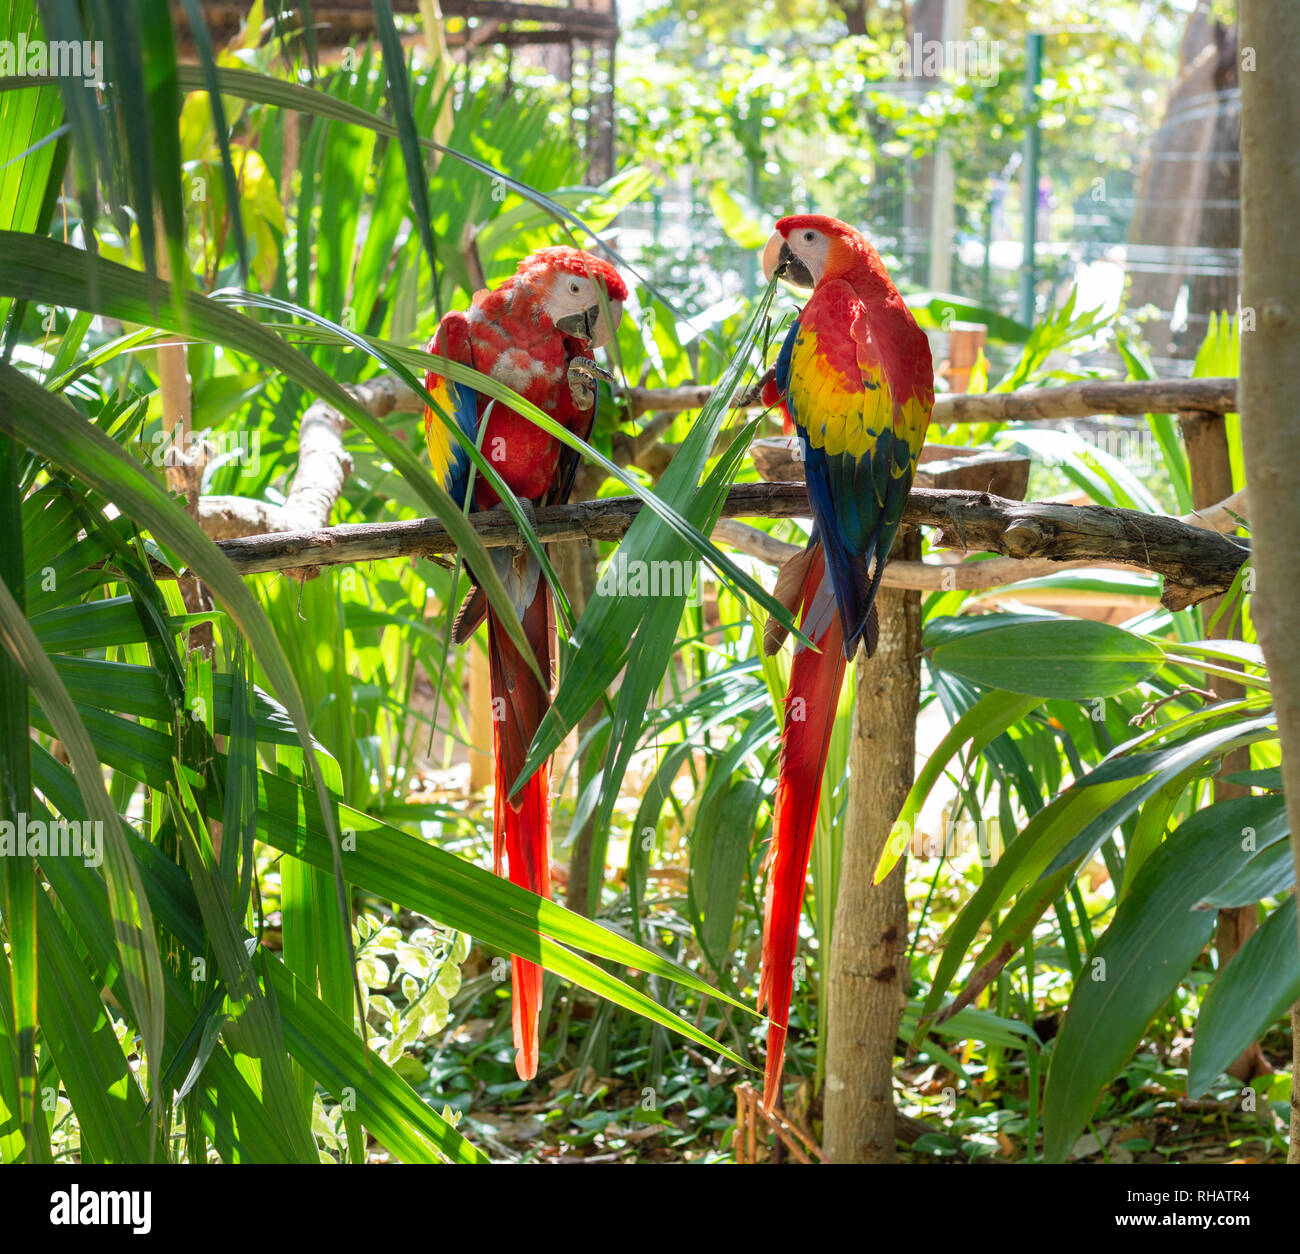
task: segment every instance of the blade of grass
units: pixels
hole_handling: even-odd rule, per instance
[[[45,1121],[38,1117],[36,1101],[36,1035],[38,1023],[38,994],[37,873],[34,859],[28,856],[0,857],[0,882],[10,954],[3,976],[11,983],[6,1026],[16,1067],[17,1110],[28,1161],[48,1161],[49,1151]],[[15,824],[29,813],[31,800],[30,739],[26,717],[28,698],[26,678],[21,668],[6,650],[0,651],[0,819]],[[0,588],[5,586],[20,614],[24,608],[24,570],[21,498],[18,481],[18,448],[12,440],[0,436],[0,531],[12,538],[0,551]]]
[[[222,174],[226,189],[228,216],[238,259],[240,280],[245,286],[248,281],[248,253],[240,202],[238,182],[232,159],[224,106],[221,98],[217,76],[217,67],[209,29],[198,0],[182,0],[186,21],[196,48],[208,93],[213,121],[221,156]]]

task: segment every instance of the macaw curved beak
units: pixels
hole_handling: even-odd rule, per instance
[[[599,319],[599,306],[593,305],[580,312],[566,315],[557,319],[555,325],[564,334],[591,342]]]
[[[762,267],[765,278],[770,282],[774,275],[793,286],[810,290],[815,287],[815,282],[808,267],[791,249],[787,240],[778,232],[774,232],[765,246],[762,255]]]
[[[581,312],[562,316],[555,323],[556,327],[565,334],[588,342],[594,347],[602,347],[608,344],[612,338],[614,330],[621,320],[622,302],[610,300],[609,307],[613,328],[603,316],[599,304],[593,304]]]

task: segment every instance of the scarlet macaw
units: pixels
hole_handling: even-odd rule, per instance
[[[572,432],[587,439],[595,416],[595,366],[588,354],[613,338],[628,292],[613,266],[577,248],[557,247],[536,251],[519,264],[516,274],[493,290],[477,292],[468,311],[444,315],[427,351],[473,368],[507,385]],[[479,588],[474,587],[452,629],[457,643],[465,643],[486,616],[488,622],[495,761],[494,870],[536,893],[550,897],[549,761],[513,797],[508,794],[550,701],[549,688],[538,681]],[[542,506],[566,501],[578,466],[578,455],[517,412],[431,370],[425,388],[472,441],[487,416],[481,449],[516,497]],[[489,554],[511,598],[542,675],[552,678],[554,617],[550,594],[533,555],[494,547]],[[539,1052],[538,1023],[542,992],[542,967],[513,956],[513,1039],[518,1073],[525,1081],[536,1075]],[[426,406],[424,428],[434,475],[457,503],[463,506],[469,482],[470,458],[436,413]],[[489,483],[477,476],[471,509],[489,509],[500,499]],[[597,286],[603,288],[606,318]]]
[[[801,630],[821,651],[796,643],[785,716],[768,869],[759,1007],[770,1016],[763,1104],[770,1110],[779,1095],[802,898],[825,764],[845,668],[862,640],[868,659],[875,650],[877,629],[874,601],[916,469],[933,406],[933,369],[929,346],[873,247],[853,227],[821,215],[781,218],[763,252],[763,269],[813,293],[786,336],[763,402],[782,405],[799,436],[814,526],[806,549],[782,569],[774,595],[794,613],[802,605]],[[771,654],[779,647],[784,633],[769,619],[764,648]]]

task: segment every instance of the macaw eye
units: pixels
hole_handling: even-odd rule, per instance
[[[805,242],[811,244],[815,238],[815,233],[810,230],[804,231],[803,237]]]
[[[569,291],[574,295],[580,294],[581,290],[581,285],[579,281],[575,279],[569,279]]]

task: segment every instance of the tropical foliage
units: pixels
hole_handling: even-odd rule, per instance
[[[647,502],[619,549],[622,560],[701,562],[698,595],[624,599],[598,585],[564,612],[558,692],[532,757],[577,743],[555,805],[556,858],[590,886],[585,901],[546,902],[488,873],[492,807],[466,789],[473,649],[449,650],[449,625],[481,541],[427,472],[410,412],[372,417],[343,386],[392,373],[419,390],[436,319],[537,245],[594,239],[665,176],[648,161],[584,187],[584,154],[554,126],[555,96],[516,82],[508,97],[403,47],[388,3],[374,4],[381,38],[347,66],[313,63],[309,42],[260,7],[229,48],[210,47],[197,3],[185,3],[199,63],[179,64],[168,3],[70,5],[14,0],[8,36],[102,40],[108,57],[102,99],[79,78],[0,78],[0,500],[6,543],[0,547],[0,820],[30,841],[99,833],[76,857],[37,845],[0,860],[4,949],[0,1002],[0,1157],[5,1161],[480,1161],[599,1146],[621,1155],[729,1158],[734,1086],[760,1061],[764,1023],[752,1010],[784,659],[761,657],[766,567],[708,539],[729,486],[757,476],[746,449],[774,423],[727,409],[726,398],[755,377],[790,308],[772,289],[706,318],[640,273],[610,364],[625,383],[718,382],[711,402],[655,431],[674,454],[658,475],[618,460],[617,441],[648,426],[608,397],[585,457],[606,473],[598,490]],[[909,849],[910,971],[899,1106],[932,1122],[915,1155],[1064,1159],[1108,1119],[1143,1126],[1125,1153],[1180,1154],[1173,1099],[1241,1089],[1225,1072],[1300,997],[1293,882],[1268,685],[1250,616],[1250,567],[1210,621],[1161,609],[1155,576],[1072,570],[990,592],[936,591],[925,598],[923,709],[949,729],[922,766],[880,877]],[[436,514],[459,544],[460,560],[398,559],[327,569],[314,579],[239,574],[170,487],[164,355],[181,345],[195,427],[213,433],[202,491],[279,503],[293,477],[302,411],[321,398],[345,414],[351,469],[332,521],[370,524]],[[1141,429],[1150,475],[1074,433],[1022,424],[963,428],[945,440],[1020,449],[1036,458],[1030,496],[1071,490],[1099,504],[1162,513],[1191,510],[1190,468],[1172,415],[1151,414]],[[831,746],[806,910],[807,977],[797,985],[788,1071],[809,1119],[825,1063],[819,956],[829,952],[849,779],[850,683]],[[1011,366],[992,380],[985,362],[971,387],[1007,390],[1085,377],[1076,351],[1111,336],[1135,379],[1151,372],[1133,323],[1075,309],[1073,297],[1032,328],[989,317]],[[537,1097],[513,1076],[505,972],[511,952],[547,967],[546,1110],[503,1117]],[[1209,955],[1216,909],[1259,904],[1260,929],[1222,970]],[[1237,1131],[1276,1153],[1288,1080],[1258,1077],[1259,1118]],[[1140,605],[1118,626],[1025,606],[1043,593]],[[730,77],[682,116],[767,125]],[[1215,321],[1196,372],[1236,374],[1236,324]],[[771,205],[808,192],[770,182],[737,209],[736,229]],[[781,126],[847,119],[820,97],[793,100]],[[1245,750],[1239,797],[1214,801],[1225,756]],[[658,117],[653,96],[630,93],[660,140],[683,120]],[[943,325],[951,305],[923,296],[920,318]],[[764,523],[775,539],[803,542],[802,523]],[[468,371],[465,380],[525,408],[511,392]],[[1228,676],[1241,697],[1206,698]],[[1240,434],[1229,419],[1237,484]]]

